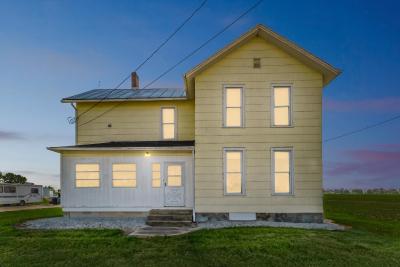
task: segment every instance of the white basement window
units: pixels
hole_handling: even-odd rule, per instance
[[[272,162],[273,194],[293,194],[293,169],[292,148],[272,148]]]
[[[224,90],[224,127],[243,127],[243,87],[225,87]]]
[[[112,165],[113,177],[112,183],[113,187],[136,187],[136,164],[132,163],[118,163]]]
[[[160,163],[153,163],[152,166],[152,187],[153,187],[157,188],[161,186],[161,168]]]
[[[273,126],[291,126],[291,87],[287,86],[277,86],[273,87],[273,108],[272,106],[273,119],[272,117]]]
[[[228,195],[231,194],[236,195],[240,195],[244,194],[244,170],[243,172],[244,166],[243,159],[244,149],[225,149],[224,152],[224,193]]]
[[[172,108],[162,108],[161,111],[161,124],[162,139],[167,140],[171,140],[176,139],[176,110],[173,106]]]
[[[100,185],[100,168],[99,164],[95,163],[93,163],[88,164],[76,164],[76,187],[99,187]]]

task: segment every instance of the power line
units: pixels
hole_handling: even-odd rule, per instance
[[[253,5],[243,13],[225,27],[221,30],[215,34],[201,45],[190,53],[175,64],[165,71],[155,79],[149,83],[144,87],[141,89],[144,89],[151,85],[155,82],[157,81],[175,68],[182,63],[192,56],[202,48],[224,32],[243,17],[246,15],[258,6],[264,0],[259,0]],[[102,113],[95,117],[77,126],[82,126],[91,122],[99,118],[109,112],[113,110],[117,107],[129,99],[127,98],[121,100],[121,101]]]
[[[169,35],[167,39],[162,42],[149,56],[134,69],[134,72],[136,72],[154,56],[163,46],[167,44],[167,42],[175,36],[189,21],[206,3],[209,0],[204,0],[180,25],[173,33]],[[97,102],[86,110],[80,114],[75,118],[75,122],[83,115],[90,111],[91,110],[106,99],[109,95],[116,90],[130,78],[131,74],[130,74],[124,78],[115,88],[110,91],[102,98]]]
[[[334,137],[326,139],[323,141],[324,143],[339,139],[345,137],[361,132],[366,130],[380,126],[400,118],[400,115],[398,115],[383,121],[367,126],[364,127],[359,129],[348,132]]]

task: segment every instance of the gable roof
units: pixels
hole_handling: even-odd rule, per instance
[[[213,55],[186,73],[184,77],[187,90],[189,91],[194,89],[194,78],[201,72],[221,59],[226,55],[253,38],[258,36],[280,48],[306,65],[323,74],[323,85],[325,86],[342,72],[341,71],[287,39],[261,24],[259,24],[253,28],[228,45],[223,48]]]
[[[148,101],[157,100],[175,100],[186,99],[186,91],[181,88],[159,88],[155,89],[96,89],[68,97],[62,99],[61,102],[65,103],[74,102],[83,102],[98,101],[102,100],[103,102],[112,101],[143,101],[150,100]]]

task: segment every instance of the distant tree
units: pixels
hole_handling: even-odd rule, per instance
[[[21,175],[16,174],[12,173],[6,173],[4,174],[0,172],[0,182],[5,183],[11,183],[24,184],[27,182],[27,178]]]

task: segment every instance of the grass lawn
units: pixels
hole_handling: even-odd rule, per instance
[[[33,218],[61,216],[61,210],[57,208],[53,209],[32,210],[0,213],[0,266],[136,266],[238,266],[242,265],[291,266],[400,266],[400,195],[326,195],[324,201],[326,216],[336,221],[353,227],[351,231],[341,232],[276,228],[235,228],[215,230],[203,230],[182,236],[163,238],[140,239],[124,236],[120,231],[112,230],[27,231],[15,229],[13,225]]]

